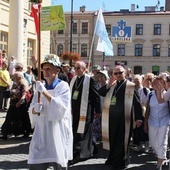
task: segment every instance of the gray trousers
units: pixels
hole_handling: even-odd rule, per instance
[[[46,170],[50,167],[53,167],[54,170],[68,170],[68,166],[66,167],[61,167],[61,165],[56,163],[43,163],[41,164],[29,164],[29,170]]]

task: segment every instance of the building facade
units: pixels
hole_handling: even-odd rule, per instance
[[[15,57],[18,62],[22,62],[25,66],[30,64],[31,63],[30,58],[31,55],[37,55],[37,37],[35,29],[34,19],[30,16],[31,10],[31,3],[27,0],[21,0],[23,1],[17,0],[1,0],[0,3],[0,14],[1,12],[0,19],[0,50],[6,49],[9,59],[11,55]],[[43,59],[44,55],[49,54],[50,46],[50,31],[44,31],[46,32],[41,32],[41,55]],[[43,0],[42,6],[49,6],[50,4],[50,0]]]
[[[92,44],[92,40],[93,36],[94,28],[95,11],[85,11],[85,7],[84,6],[80,8],[80,11],[76,12],[74,12],[73,26],[72,29],[72,52],[76,52],[79,53],[85,62],[88,63],[88,58],[90,50]],[[66,30],[60,30],[51,32],[51,53],[57,53],[58,56],[62,56],[60,55],[64,52],[69,52],[70,50],[70,28],[71,24],[70,13],[65,12],[67,13],[65,13],[66,27],[67,27]]]
[[[108,69],[120,64],[125,66],[125,68],[131,68],[135,74],[144,74],[148,72],[153,72],[154,74],[158,74],[163,71],[170,71],[170,7],[166,7],[166,11],[164,11],[164,7],[157,8],[153,6],[149,7],[145,7],[145,11],[135,11],[135,7],[133,3],[131,6],[131,10],[123,10],[117,11],[103,12],[105,22],[109,37],[113,44],[114,52],[114,56],[103,56],[103,53],[96,50],[98,39],[97,35],[94,38],[94,44],[92,43],[94,30],[97,17],[97,11],[87,11],[81,7],[79,12],[74,12],[73,23],[73,42],[73,51],[78,52],[86,63],[90,63],[90,65],[97,64],[105,66]],[[71,20],[70,13],[65,13],[67,28],[65,31],[58,31],[52,36],[55,41],[55,46],[52,42],[52,46],[56,49],[57,54],[59,55],[66,51],[69,51],[70,43],[70,24]],[[131,42],[123,41],[119,42],[115,42],[113,36],[113,27],[118,25],[119,21],[124,21],[126,24],[126,26],[130,26],[132,31]],[[92,56],[90,60],[88,56]]]

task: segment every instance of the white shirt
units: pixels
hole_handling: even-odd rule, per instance
[[[149,116],[148,123],[150,126],[157,126],[155,127],[167,126],[169,123],[169,113],[168,104],[167,102],[159,103],[156,96],[154,89],[152,92],[152,95],[149,102],[150,108],[150,112]],[[148,94],[148,98],[149,100],[149,96]]]
[[[146,90],[147,94],[145,95],[143,88],[145,87],[142,87],[138,89],[138,91],[140,99],[140,103],[146,105],[147,99],[147,95],[148,95],[150,91],[147,87]]]

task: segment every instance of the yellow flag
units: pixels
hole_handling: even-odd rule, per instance
[[[60,6],[52,6],[42,7],[41,12],[41,31],[54,30],[64,30],[66,28],[65,19],[65,18],[62,5],[58,5]]]

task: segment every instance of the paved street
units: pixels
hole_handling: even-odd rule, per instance
[[[18,137],[16,138],[12,137],[5,141],[1,139],[0,140],[0,170],[24,170],[28,169],[27,162],[29,143],[31,139],[32,138],[23,139],[25,138]],[[94,156],[94,158],[81,162],[78,163],[73,166],[69,167],[69,170],[111,170],[113,169],[109,166],[104,165],[108,152],[108,151],[102,149],[102,145],[98,145],[98,147],[99,153]],[[130,163],[126,169],[131,170],[150,170],[154,169],[156,161],[155,162],[156,158],[155,158],[153,153],[151,152],[147,154],[134,152],[132,148],[130,150]],[[0,113],[0,126],[1,126],[4,120],[6,113]],[[168,160],[166,165],[163,166],[163,170],[168,170],[169,168]]]

